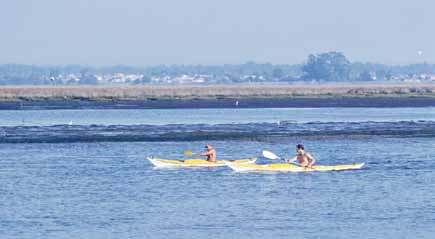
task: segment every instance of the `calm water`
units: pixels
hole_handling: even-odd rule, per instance
[[[251,238],[435,238],[435,108],[380,109],[344,109],[324,108],[317,109],[176,110],[76,111],[0,111],[0,171],[0,238]],[[218,151],[219,157],[225,159],[259,156],[263,148],[285,156],[292,154],[296,143],[304,143],[308,151],[317,157],[318,163],[327,165],[348,163],[367,162],[363,170],[334,172],[294,173],[233,173],[229,168],[168,170],[153,168],[143,157],[152,155],[170,158],[183,158],[183,150],[202,150],[205,143],[212,143]],[[208,134],[221,134],[217,139],[207,139]],[[258,163],[271,163],[261,157]]]
[[[428,107],[424,108],[272,108],[250,109],[194,109],[168,110],[164,109],[148,110],[30,110],[26,111],[0,110],[0,126],[42,126],[67,124],[78,125],[88,125],[92,124],[105,125],[137,125],[142,124],[155,125],[178,124],[206,124],[276,123],[282,121],[287,121],[300,123],[315,122],[336,122],[393,121],[428,120],[435,121],[435,107]]]

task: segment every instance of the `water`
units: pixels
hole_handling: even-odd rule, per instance
[[[199,118],[194,116],[204,112],[220,115],[221,110],[128,111],[9,111],[7,115],[1,113],[0,144],[0,238],[264,238],[435,238],[435,138],[433,133],[435,108],[410,108],[405,111],[384,109],[287,109],[223,110],[231,118],[206,116]],[[294,154],[294,143],[304,143],[307,150],[318,159],[318,163],[327,165],[366,162],[363,170],[332,172],[292,173],[233,173],[229,168],[180,169],[155,169],[144,158],[151,155],[170,158],[186,158],[181,154],[185,150],[201,151],[205,143],[213,143],[221,159],[241,158],[260,155],[263,148],[284,156]],[[219,132],[223,135],[216,140],[204,140],[204,135]],[[28,125],[16,119],[26,117],[26,122],[36,122]],[[177,117],[181,117],[178,125],[169,125]],[[75,124],[71,125],[60,122],[60,117]],[[204,123],[211,118],[215,121],[210,126]],[[146,115],[166,115],[148,119]],[[130,120],[132,114],[143,121]],[[263,158],[259,158],[259,163],[271,163]],[[136,138],[147,133],[154,137]],[[198,126],[204,134],[198,137]],[[335,112],[332,116],[320,112]],[[22,140],[4,142],[11,138]],[[57,142],[49,139],[63,139]]]
[[[169,110],[165,109],[141,110],[29,110],[25,111],[13,110],[0,110],[0,126],[43,126],[68,124],[77,125],[90,125],[94,124],[103,125],[138,125],[142,124],[155,125],[180,124],[221,124],[274,123],[285,121],[301,123],[314,122],[356,122],[375,121],[379,122],[388,121],[415,121],[420,120],[431,121],[435,121],[435,107],[408,108],[282,108],[238,109],[173,109]]]

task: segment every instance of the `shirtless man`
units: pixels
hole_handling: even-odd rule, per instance
[[[207,157],[207,161],[212,162],[216,162],[216,150],[209,144],[208,143],[205,147],[207,150],[207,152],[203,153],[197,153],[197,155],[201,156],[205,156]]]
[[[290,163],[297,160],[302,167],[307,167],[311,168],[314,164],[316,161],[316,159],[310,154],[304,150],[304,146],[302,144],[298,144],[297,146],[296,144],[297,155],[286,162],[288,162]]]

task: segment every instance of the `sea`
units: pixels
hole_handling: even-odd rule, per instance
[[[0,238],[87,238],[91,239],[128,238],[321,238],[435,238],[435,107],[333,108],[316,108],[151,109],[0,110]],[[261,150],[269,150],[282,157],[295,156],[295,144],[301,144],[317,159],[317,165],[366,163],[361,170],[290,173],[237,173],[226,167],[208,168],[155,168],[145,158],[151,156],[170,159],[188,159],[184,151],[202,152],[205,144],[214,145],[219,159],[238,159],[257,156],[259,164],[280,163],[262,157]]]

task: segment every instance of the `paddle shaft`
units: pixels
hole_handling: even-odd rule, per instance
[[[281,160],[285,162],[291,164],[295,164],[293,163],[295,160],[290,161],[286,161],[285,158],[283,158],[279,156],[278,157],[275,153],[265,150],[263,150],[262,153],[264,157],[272,160]]]

